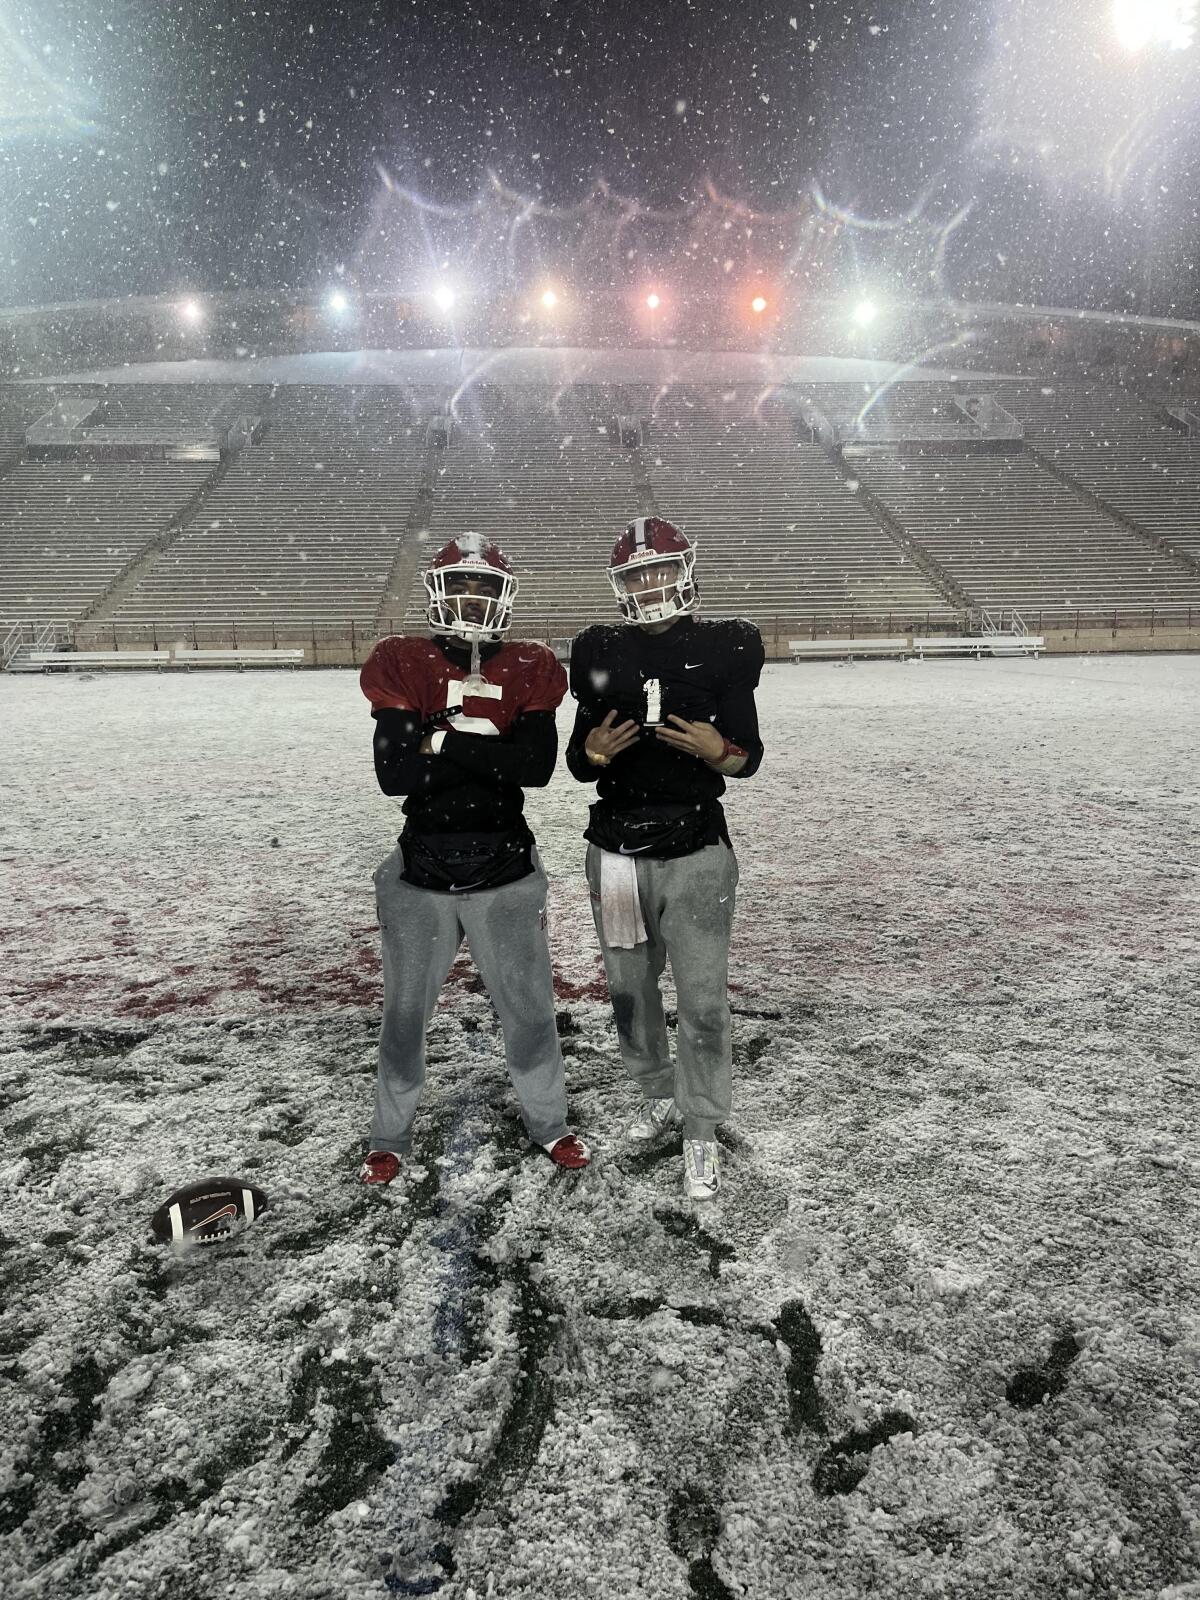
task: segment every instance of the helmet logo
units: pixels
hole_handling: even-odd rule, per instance
[[[446,544],[433,559],[423,578],[429,601],[427,617],[433,631],[450,634],[469,643],[495,641],[501,638],[511,625],[512,603],[519,585],[507,559],[494,543],[475,532],[467,532]]]
[[[614,548],[607,574],[623,617],[632,623],[653,624],[696,610],[700,601],[694,578],[695,548],[679,528],[659,517],[642,517],[630,523]]]

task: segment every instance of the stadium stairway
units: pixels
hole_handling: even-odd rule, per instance
[[[1105,612],[1115,609],[1200,606],[1200,575],[1170,554],[1153,549],[1057,475],[1047,470],[1030,451],[1004,456],[945,456],[934,448],[901,457],[881,455],[855,463],[863,482],[918,547],[938,563],[974,607],[1015,607],[1029,619],[1044,612]]]
[[[1096,385],[1058,385],[1048,395],[1040,385],[1013,386],[1003,394],[1003,402],[1023,421],[1031,451],[1050,472],[1157,551],[1181,561],[1194,572],[1200,572],[1200,440],[1189,431],[1191,426],[1158,402]]]
[[[426,447],[426,424],[441,398],[439,391],[377,386],[313,387],[282,390],[269,405],[263,437],[242,450],[179,538],[153,562],[110,611],[111,621],[172,629],[236,627],[240,632],[264,634],[275,624],[372,628],[416,499]]]
[[[566,637],[599,617],[612,616],[613,600],[605,576],[612,545],[624,525],[642,511],[631,452],[612,437],[612,419],[627,411],[627,398],[615,387],[578,385],[559,393],[531,388],[507,390],[483,384],[474,387],[452,426],[449,443],[434,465],[424,550],[413,563],[413,578],[402,623],[404,631],[427,632],[425,593],[417,572],[423,558],[454,536],[473,531],[495,539],[512,563],[519,583],[515,626],[519,633],[549,639]]]
[[[949,620],[963,605],[932,564],[919,559],[861,490],[860,480],[826,446],[813,442],[801,396],[782,390],[760,405],[751,394],[674,390],[653,407],[645,450],[657,508],[698,542],[700,580],[707,613],[744,615],[766,630],[798,618],[819,615],[832,621],[868,615]],[[823,409],[819,388],[814,388],[812,398]]]
[[[223,456],[194,488],[189,498],[170,519],[162,530],[151,535],[112,576],[104,589],[80,614],[78,621],[95,626],[116,615],[128,595],[135,593],[160,556],[178,540],[205,505],[208,498],[237,459],[236,454],[230,453]]]

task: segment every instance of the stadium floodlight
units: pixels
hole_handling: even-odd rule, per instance
[[[658,309],[661,303],[659,295],[655,292],[650,292],[646,298],[646,305],[652,311]]]
[[[763,314],[767,307],[767,300],[761,295],[756,295],[752,300],[750,304],[751,310],[757,315]]]
[[[203,309],[195,299],[188,299],[181,304],[180,313],[184,321],[194,325],[199,323],[203,317]]]
[[[1133,53],[1149,46],[1177,50],[1190,48],[1195,39],[1197,19],[1197,0],[1114,0],[1112,13],[1114,25],[1120,44]]]
[[[553,288],[548,288],[541,294],[541,303],[544,308],[548,310],[552,310],[558,305],[559,297]]]
[[[327,303],[329,310],[335,314],[340,315],[346,312],[349,307],[348,297],[340,290],[335,289],[328,296]]]
[[[860,327],[866,327],[874,321],[878,314],[878,308],[875,303],[869,300],[862,300],[856,306],[853,313],[853,322]]]
[[[433,294],[434,302],[440,311],[444,313],[450,311],[456,303],[456,294],[449,286],[444,284],[437,287]]]

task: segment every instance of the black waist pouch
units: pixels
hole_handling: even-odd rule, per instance
[[[590,821],[585,837],[601,849],[627,855],[640,854],[660,859],[669,859],[688,855],[711,844],[728,840],[722,807],[716,802],[688,806],[677,804],[646,804],[618,810],[598,801],[589,808]]]
[[[420,834],[405,830],[399,840],[405,863],[401,878],[416,887],[442,892],[457,893],[496,888],[519,880],[533,872],[534,837],[526,826],[500,832],[463,834]]]

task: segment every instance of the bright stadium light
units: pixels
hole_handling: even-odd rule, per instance
[[[192,298],[180,304],[180,313],[184,320],[191,324],[198,324],[203,319],[203,311],[199,303]]]
[[[559,297],[555,291],[551,288],[547,288],[541,295],[541,303],[544,308],[548,310],[552,310],[557,306]]]
[[[1196,31],[1197,0],[1114,0],[1112,15],[1118,42],[1132,53],[1150,46],[1175,50],[1187,49],[1193,44]]]
[[[433,298],[436,305],[440,311],[447,312],[452,309],[456,301],[455,291],[446,285],[441,285],[434,291]]]
[[[658,309],[661,303],[659,295],[655,292],[652,292],[646,296],[646,305],[652,311]]]
[[[767,300],[761,295],[756,295],[751,302],[751,310],[757,315],[763,314],[767,307]]]
[[[334,289],[328,296],[327,303],[329,310],[335,314],[340,315],[346,312],[349,307],[349,300],[343,291]]]
[[[878,307],[871,300],[862,300],[856,306],[853,313],[853,322],[860,327],[865,327],[874,321],[878,314]]]

